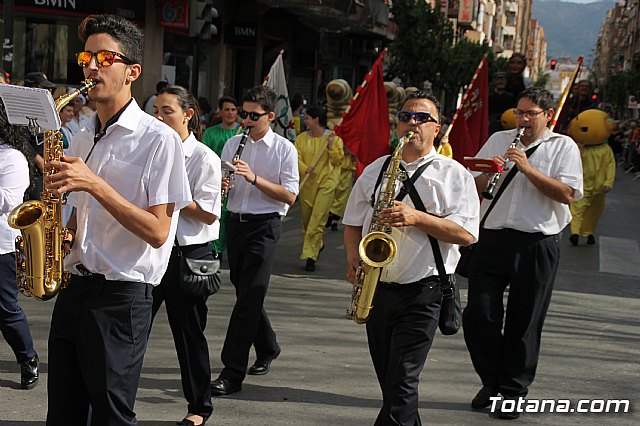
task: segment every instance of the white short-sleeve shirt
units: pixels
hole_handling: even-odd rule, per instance
[[[193,200],[206,212],[214,214],[219,218],[221,213],[221,199],[220,195],[222,174],[220,158],[211,150],[196,139],[192,132],[189,137],[183,142],[186,169]],[[205,243],[218,239],[220,225],[218,220],[209,225],[195,220],[180,213],[176,235],[179,245],[187,245]]]
[[[177,133],[169,127],[142,111],[133,99],[117,121],[107,128],[106,134],[97,142],[86,165],[129,202],[144,210],[155,205],[175,203],[174,212],[169,237],[162,247],[155,249],[116,221],[106,209],[87,192],[70,193],[69,202],[77,208],[77,230],[75,242],[70,254],[65,259],[65,270],[77,274],[76,265],[82,264],[91,272],[105,275],[107,280],[142,282],[157,285],[165,272],[173,243],[178,220],[178,211],[191,202],[191,198],[181,141]],[[74,135],[68,155],[86,159],[94,144],[95,126],[95,121]]]
[[[0,141],[0,254],[6,254],[15,251],[15,239],[21,232],[8,226],[8,217],[11,211],[17,206],[23,202],[24,194],[29,185],[29,170],[27,161],[25,157],[21,152],[6,144]]]
[[[262,139],[254,141],[248,136],[240,159],[248,163],[252,170],[260,178],[281,185],[290,192],[297,195],[299,187],[298,159],[297,152],[293,143],[269,129]],[[232,212],[257,214],[278,212],[281,216],[286,215],[289,207],[286,203],[274,199],[265,194],[240,176],[233,181],[234,188],[230,190],[227,205],[228,210]],[[229,139],[224,146],[221,158],[226,161],[231,162],[238,148],[242,135],[238,135]]]
[[[420,176],[415,184],[416,188],[427,211],[434,215],[451,221],[462,227],[477,239],[478,227],[479,201],[472,175],[462,166],[454,160],[438,154],[433,148],[429,154],[410,163],[401,162],[410,177],[424,163],[432,161]],[[430,242],[426,233],[418,228],[410,227],[393,228],[392,236],[396,241],[398,248],[396,256],[382,271],[381,281],[405,284],[417,281],[428,276],[438,275],[437,269]],[[368,233],[373,211],[370,201],[380,170],[384,164],[386,157],[381,157],[365,168],[362,174],[355,183],[347,204],[343,221],[345,225],[362,226],[362,237]],[[457,245],[438,241],[447,273],[453,273],[460,257]],[[402,201],[410,206],[415,207],[408,194]],[[398,183],[396,187],[396,195],[402,186]]]
[[[500,229],[507,228],[531,233],[540,232],[546,235],[558,234],[571,220],[571,214],[568,205],[552,200],[535,187],[523,173],[517,173],[509,184],[486,219],[484,229]],[[528,160],[531,165],[543,174],[564,183],[575,190],[573,200],[580,200],[583,195],[582,163],[579,150],[576,144],[570,137],[552,132],[548,128],[540,138],[526,147],[520,143],[517,148],[527,150],[540,145]],[[479,158],[491,158],[504,155],[516,136],[517,129],[495,132],[475,156]],[[483,200],[481,207],[481,218],[485,213],[491,201]],[[496,188],[496,192],[507,174],[505,169]],[[508,170],[513,163],[507,163]]]

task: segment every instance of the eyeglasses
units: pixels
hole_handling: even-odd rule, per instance
[[[514,112],[517,118],[524,118],[522,117],[530,118],[534,118],[541,114],[545,112],[545,110],[535,111],[531,110],[527,111],[523,111],[518,109],[514,109]]]
[[[88,51],[83,51],[76,54],[77,62],[79,66],[83,67],[87,67],[90,63],[93,56],[97,57],[96,58],[96,63],[101,67],[107,67],[112,66],[118,57],[123,63],[130,65],[136,63],[136,62],[126,57],[122,54],[118,52],[105,50],[101,50],[96,52]]]
[[[428,112],[415,112],[402,110],[397,113],[398,120],[403,123],[409,123],[413,117],[417,124],[421,125],[428,122],[432,122],[438,124],[438,120],[437,120]]]
[[[260,113],[256,112],[250,112],[242,110],[241,109],[238,113],[238,114],[242,119],[246,119],[248,117],[253,121],[257,121],[263,116],[269,114],[269,112]]]

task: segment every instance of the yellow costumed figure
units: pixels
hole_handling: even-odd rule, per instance
[[[338,181],[330,211],[329,217],[325,225],[326,229],[330,227],[334,232],[338,229],[338,225],[337,221],[341,219],[344,213],[348,199],[351,193],[355,177],[356,169],[356,162],[355,158],[345,146],[344,149],[344,158],[340,167],[340,173]]]
[[[305,269],[311,272],[315,270],[315,264],[324,245],[323,240],[324,226],[328,216],[340,175],[340,167],[344,157],[342,140],[327,128],[326,112],[323,108],[314,106],[307,109],[304,120],[308,130],[300,134],[295,141],[295,146],[298,152],[299,173],[302,178],[299,194],[304,235],[301,259],[306,259]]]
[[[570,204],[570,208],[572,216],[570,241],[573,246],[577,245],[579,241],[579,236],[587,236],[587,244],[596,244],[594,235],[597,223],[604,209],[606,193],[610,191],[614,183],[616,163],[612,149],[606,142],[614,125],[605,112],[599,110],[591,109],[582,112],[571,121],[567,133],[580,144],[583,170],[583,181],[584,195],[582,199]]]

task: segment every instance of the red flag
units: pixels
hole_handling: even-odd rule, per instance
[[[454,159],[461,162],[465,156],[475,156],[488,137],[488,68],[486,57],[483,57],[475,73],[458,109],[455,114],[450,127],[449,142],[452,147]]]
[[[335,133],[342,138],[346,146],[356,157],[356,163],[357,175],[359,175],[366,166],[378,158],[389,153],[389,135],[390,129],[389,122],[387,97],[385,91],[383,77],[382,60],[388,49],[384,49],[365,78],[362,84],[357,88],[356,93],[350,103],[349,109],[343,114],[341,123],[334,128]]]

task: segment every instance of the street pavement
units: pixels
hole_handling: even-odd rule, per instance
[[[356,426],[373,424],[380,405],[381,397],[368,352],[364,327],[344,319],[344,313],[350,298],[350,286],[344,280],[345,263],[341,225],[338,231],[327,231],[323,250],[315,273],[304,272],[304,261],[298,259],[301,248],[301,230],[299,210],[296,204],[284,222],[283,233],[266,303],[266,307],[282,348],[282,353],[266,376],[247,376],[241,393],[214,399],[215,412],[207,424],[220,425],[318,426],[323,425]],[[631,407],[627,413],[524,413],[518,423],[535,425],[638,425],[640,420],[636,406],[640,399],[640,255],[638,249],[640,238],[640,181],[620,171],[616,184],[607,198],[607,208],[600,223],[597,245],[570,247],[567,229],[562,238],[562,257],[553,297],[544,330],[537,377],[530,389],[529,399],[570,399],[573,408],[579,399],[630,399]],[[499,422],[486,411],[474,412],[468,404],[481,385],[472,367],[461,331],[454,336],[437,335],[421,377],[420,410],[423,423],[442,425],[487,425]],[[135,409],[140,425],[172,425],[186,414],[186,403],[182,395],[178,363],[165,313],[162,309],[155,320],[146,355]],[[19,369],[7,344],[0,341],[0,425],[43,425],[46,417],[47,339],[53,302],[42,302],[21,298],[41,360],[39,385],[29,392],[19,389]],[[209,300],[208,334],[214,379],[221,369],[220,353],[234,299],[226,268],[223,272],[224,287]],[[463,305],[466,299],[466,282],[461,278]]]

